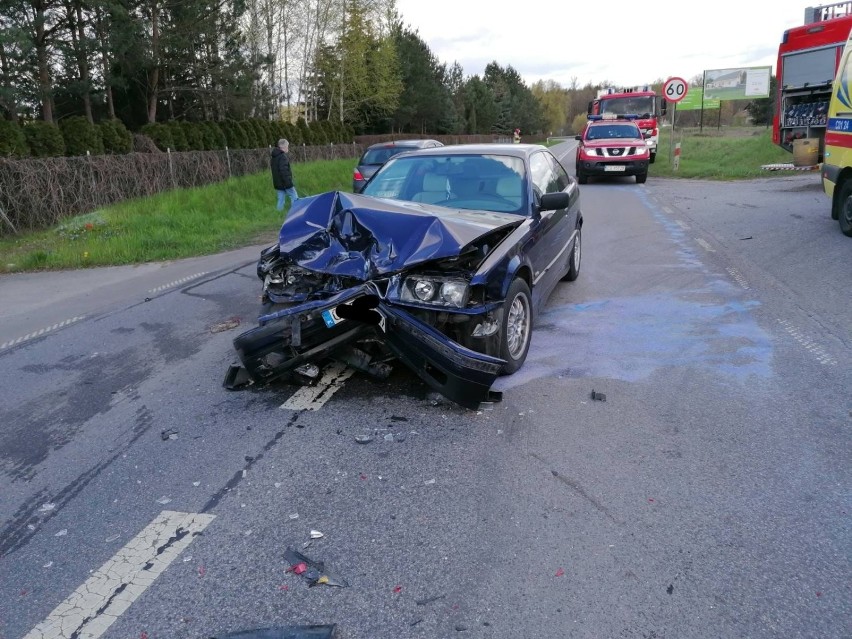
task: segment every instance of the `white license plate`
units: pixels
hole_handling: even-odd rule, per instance
[[[336,311],[336,308],[333,309],[322,311],[322,316],[325,323],[328,328],[331,328],[346,319],[339,317]]]
[[[627,168],[623,165],[606,165],[603,169],[607,172],[624,172]]]

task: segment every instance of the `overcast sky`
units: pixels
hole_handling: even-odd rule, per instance
[[[785,29],[803,24],[805,7],[831,3],[802,0],[684,0],[667,2],[610,0],[396,0],[403,22],[416,30],[442,63],[460,62],[466,76],[483,73],[486,64],[496,60],[502,67],[513,66],[529,85],[538,80],[554,80],[566,88],[575,76],[580,84],[608,81],[619,86],[639,85],[678,75],[688,81],[705,70],[749,66],[775,66],[778,46]]]

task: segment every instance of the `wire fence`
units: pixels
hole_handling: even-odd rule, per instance
[[[51,227],[66,218],[89,212],[101,207],[130,199],[148,196],[175,189],[200,186],[269,169],[269,149],[225,150],[215,151],[137,153],[80,157],[29,159],[20,160],[0,158],[0,237]],[[289,154],[292,162],[357,158],[364,148],[359,143],[322,146],[291,146]]]

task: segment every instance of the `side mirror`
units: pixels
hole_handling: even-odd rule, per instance
[[[570,194],[565,192],[558,192],[556,193],[549,193],[542,195],[540,199],[539,210],[543,211],[552,210],[567,209],[570,204]]]
[[[580,141],[582,140],[582,135],[575,135],[575,138],[573,139]]]

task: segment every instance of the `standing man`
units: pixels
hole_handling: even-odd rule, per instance
[[[280,139],[277,144],[277,147],[272,150],[270,163],[272,175],[273,185],[277,193],[277,211],[283,210],[286,196],[289,196],[291,208],[295,201],[299,199],[294,185],[291,167],[288,155],[289,143],[287,139]]]

